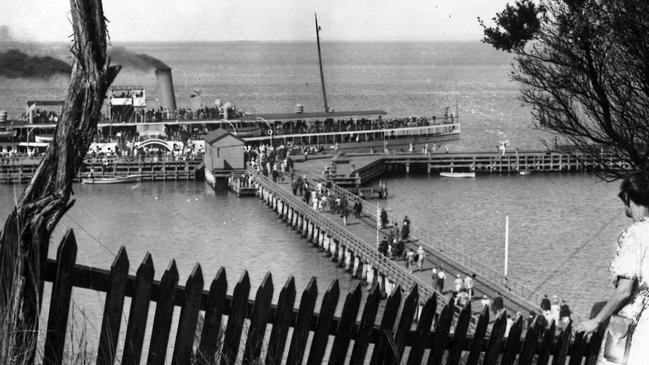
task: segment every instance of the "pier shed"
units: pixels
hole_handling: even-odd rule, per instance
[[[245,170],[244,153],[244,140],[224,129],[219,129],[208,134],[205,138],[206,151],[204,156],[205,176],[207,182],[216,188],[227,188],[227,178],[234,172]]]

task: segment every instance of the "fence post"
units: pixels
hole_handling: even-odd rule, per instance
[[[201,300],[204,282],[200,264],[196,264],[188,278],[185,287],[185,299],[180,314],[172,359],[172,363],[180,365],[186,364],[187,365],[191,364],[192,354],[198,316],[201,305]]]
[[[126,283],[128,279],[129,260],[125,249],[122,245],[111,267],[110,280],[110,286],[106,295],[99,345],[97,360],[97,365],[111,365],[114,363],[118,337],[122,318]]]
[[[407,364],[410,365],[420,364],[425,350],[426,339],[431,327],[433,318],[437,308],[437,296],[435,292],[425,303],[421,311],[421,315],[418,322],[415,334],[415,342],[410,351]]]
[[[156,311],[155,312],[147,363],[151,365],[164,364],[165,360],[170,330],[174,307],[175,292],[178,281],[178,272],[175,260],[172,260],[162,276],[157,295]]]
[[[357,282],[352,290],[347,294],[339,322],[339,326],[336,333],[332,347],[331,354],[328,363],[336,365],[338,364],[343,365],[345,360],[350,341],[354,334],[354,327],[358,313],[362,295],[360,286]]]
[[[57,261],[56,278],[53,284],[50,305],[43,362],[44,365],[57,365],[62,363],[63,349],[65,342],[66,332],[70,306],[72,287],[72,278],[77,252],[77,246],[75,237],[72,229],[68,229],[57,251]]]
[[[243,327],[243,323],[247,314],[247,302],[250,289],[249,273],[245,270],[235,287],[233,292],[227,326],[223,343],[222,357],[220,363],[224,365],[234,364],[237,357]]]
[[[293,276],[290,276],[281,291],[278,299],[276,315],[270,337],[267,351],[266,364],[280,364],[282,359],[289,328],[292,320],[293,311],[293,307],[296,295],[295,285]]]
[[[364,362],[369,344],[371,335],[378,309],[381,297],[380,292],[376,286],[372,287],[366,300],[357,334],[351,356],[350,364],[360,364]]]
[[[339,294],[339,287],[338,280],[334,280],[326,292],[323,298],[318,318],[318,321],[315,329],[307,362],[307,365],[314,365],[321,364],[323,356],[325,352],[329,334],[330,325],[338,302]]]
[[[317,285],[316,278],[312,277],[301,297],[297,320],[294,328],[286,364],[301,364],[305,351],[306,344],[308,337],[317,295]]]
[[[199,364],[211,364],[214,360],[219,332],[221,331],[221,323],[222,317],[225,312],[227,284],[226,272],[224,268],[220,267],[216,275],[211,284],[205,309],[205,314],[197,357]]]
[[[274,288],[273,289],[272,275],[268,271],[256,293],[253,310],[250,316],[250,323],[247,340],[244,353],[244,363],[255,363],[260,356],[267,324],[269,317],[271,304]]]
[[[131,306],[129,312],[129,317],[124,345],[124,351],[122,360],[122,364],[139,364],[140,360],[150,302],[151,288],[154,275],[154,268],[151,255],[147,253],[137,271],[135,281],[135,294],[131,301]]]
[[[392,329],[397,316],[401,300],[401,290],[398,286],[388,298],[385,306],[379,330],[379,333],[383,333],[383,331]],[[383,364],[384,356],[383,350],[386,343],[386,339],[380,335],[375,344],[370,363],[370,365],[379,365]],[[376,290],[381,295],[377,285],[374,285],[372,290]]]

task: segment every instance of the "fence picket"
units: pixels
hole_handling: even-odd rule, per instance
[[[201,299],[204,282],[200,264],[196,264],[193,269],[186,282],[185,289],[185,296],[178,323],[177,331],[173,355],[172,356],[172,363],[178,365],[191,364],[194,340],[195,336],[198,316],[201,305]]]
[[[417,326],[415,334],[415,342],[410,351],[407,363],[409,365],[413,365],[420,364],[424,353],[428,335],[431,329],[432,321],[437,309],[437,295],[435,292],[425,303],[422,308],[420,317]]]
[[[531,364],[533,360],[536,351],[539,345],[539,334],[542,330],[541,328],[540,321],[541,315],[536,315],[530,326],[527,331],[523,345],[523,347],[521,350],[519,358],[519,364]]]
[[[522,316],[518,316],[516,321],[510,329],[501,362],[501,365],[513,365],[517,355],[520,351],[521,343],[520,337],[522,332],[523,322]]]
[[[152,296],[157,294],[157,301],[152,330],[147,363],[149,365],[160,365],[164,364],[165,360],[174,307],[175,292],[179,277],[175,260],[172,260],[162,276],[160,284],[157,291],[152,290]]]
[[[274,289],[272,280],[272,276],[269,271],[265,276],[256,294],[253,310],[250,317],[250,323],[247,340],[244,353],[244,363],[255,363],[260,356],[262,346],[268,320],[269,320],[271,303]]]
[[[480,315],[473,335],[473,339],[471,343],[471,347],[469,355],[467,359],[466,365],[477,365],[480,359],[482,351],[483,346],[485,342],[485,336],[489,321],[489,306],[484,306],[482,311]]]
[[[321,364],[326,349],[329,336],[332,319],[339,299],[339,287],[338,280],[334,280],[325,293],[322,302],[315,330],[307,361],[307,365],[312,365]]]
[[[597,361],[602,339],[602,328],[591,335],[588,345],[587,355],[585,365],[595,365]]]
[[[410,289],[410,291],[404,301],[403,306],[401,311],[401,315],[394,338],[396,344],[399,351],[398,355],[401,357],[405,346],[405,339],[407,335],[412,327],[415,313],[416,312],[419,300],[419,289],[416,283]]]
[[[219,334],[221,331],[221,322],[223,314],[226,313],[226,302],[227,280],[225,268],[220,267],[210,286],[210,289],[207,300],[205,314],[197,356],[197,361],[201,364],[212,364],[215,356]]]
[[[125,249],[122,245],[111,267],[110,280],[110,288],[106,295],[99,344],[97,360],[97,365],[111,365],[114,363],[117,344],[123,311],[126,283],[128,278],[129,260]]]
[[[569,365],[581,365],[582,359],[585,355],[587,350],[587,344],[582,331],[576,334],[571,353],[569,363]]]
[[[308,337],[316,301],[317,295],[317,282],[315,277],[312,277],[307,287],[302,294],[296,323],[293,332],[287,360],[287,364],[302,364],[302,360],[304,356]]]
[[[234,288],[226,330],[223,345],[221,360],[221,365],[227,365],[234,364],[237,358],[243,327],[244,321],[247,315],[247,304],[250,288],[250,282],[248,272],[244,270],[243,274]]]
[[[553,342],[555,330],[555,325],[553,321],[549,328],[546,329],[543,335],[543,338],[539,352],[539,355],[537,359],[537,365],[546,365],[548,362],[550,354],[553,349]]]
[[[356,320],[358,313],[362,295],[359,283],[356,283],[351,291],[347,294],[339,322],[339,326],[335,336],[329,360],[329,364],[344,364],[350,341],[353,338],[354,334]]]
[[[449,336],[449,333],[453,319],[455,307],[451,300],[442,310],[436,325],[435,331],[433,337],[433,342],[428,361],[428,365],[440,365],[445,351]]]
[[[363,364],[364,362],[369,344],[371,332],[374,326],[375,321],[381,297],[379,288],[375,285],[371,289],[364,306],[360,324],[352,351],[350,362],[350,365]]]
[[[296,294],[295,284],[293,276],[291,275],[280,292],[278,300],[277,308],[273,326],[271,333],[267,351],[266,364],[280,364],[281,362],[286,343],[289,327],[294,326],[293,317],[293,310]]]
[[[499,356],[501,352],[502,346],[504,339],[504,334],[506,330],[506,312],[502,311],[498,316],[495,321],[492,327],[491,333],[491,337],[489,343],[485,356],[484,365],[495,365]]]
[[[69,229],[62,240],[57,252],[57,259],[56,278],[52,286],[52,292],[51,297],[43,362],[44,365],[57,365],[62,363],[63,350],[70,307],[72,288],[72,275],[77,253],[77,245],[75,236],[73,230]]]
[[[140,363],[141,354],[150,303],[151,288],[154,275],[154,270],[153,261],[151,255],[147,252],[136,273],[135,286],[134,288],[135,296],[131,301],[131,306],[129,311],[129,315],[123,353],[122,364],[127,365],[136,365]]]
[[[382,335],[387,329],[391,334],[399,309],[402,295],[400,285],[394,288],[391,294],[387,299],[383,313],[383,315],[379,329],[379,336],[375,340],[375,344],[370,363],[370,365],[381,365],[384,360],[384,347],[387,346],[384,336]]]
[[[455,329],[452,342],[452,345],[447,358],[446,365],[458,365],[466,339],[467,332],[471,318],[472,311],[471,308],[471,304],[470,302],[461,310]]]
[[[566,359],[568,351],[570,344],[570,340],[572,333],[571,324],[570,324],[563,330],[562,330],[559,336],[559,340],[557,344],[553,358],[552,365],[563,365],[566,363]]]

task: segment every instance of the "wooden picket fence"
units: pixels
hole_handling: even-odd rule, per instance
[[[427,364],[504,364],[550,364],[594,364],[602,335],[596,334],[588,341],[580,334],[573,336],[570,326],[557,335],[554,325],[547,329],[535,320],[530,323],[518,317],[505,338],[506,318],[501,314],[489,325],[489,311],[484,308],[473,333],[467,334],[471,313],[470,306],[463,308],[458,319],[453,321],[454,307],[450,304],[438,311],[438,300],[433,295],[419,308],[417,286],[404,293],[397,289],[386,299],[378,324],[376,322],[382,297],[377,287],[371,289],[363,307],[360,285],[356,285],[345,297],[340,318],[334,316],[340,296],[338,282],[334,281],[325,292],[319,312],[315,308],[318,293],[316,279],[312,278],[301,297],[299,308],[294,308],[296,293],[294,281],[291,276],[281,289],[277,304],[271,304],[274,288],[271,273],[266,275],[256,293],[254,301],[249,299],[251,285],[246,271],[236,283],[231,296],[226,295],[228,284],[225,270],[221,267],[206,292],[200,264],[195,266],[184,286],[178,285],[179,276],[174,260],[166,268],[159,281],[154,279],[153,259],[147,254],[134,276],[129,275],[129,259],[123,246],[116,256],[109,271],[76,264],[77,244],[73,231],[69,229],[58,248],[56,260],[43,259],[43,279],[52,283],[47,330],[44,347],[43,365],[60,364],[64,361],[64,348],[73,287],[106,293],[104,310],[96,356],[96,364],[140,364],[142,356],[146,355],[147,364],[165,364],[175,306],[180,308],[171,364],[215,364],[254,363],[319,364],[325,362],[332,364],[421,364],[425,359]],[[121,332],[125,297],[132,298],[125,333]],[[150,302],[156,302],[150,338],[145,337]],[[117,354],[120,332],[124,338],[123,353]],[[144,340],[149,342],[148,353],[142,354]]]

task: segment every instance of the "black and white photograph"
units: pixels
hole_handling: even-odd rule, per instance
[[[0,365],[220,364],[649,365],[649,2],[642,0],[303,0],[189,0],[182,2],[167,0],[9,0],[0,12]]]

